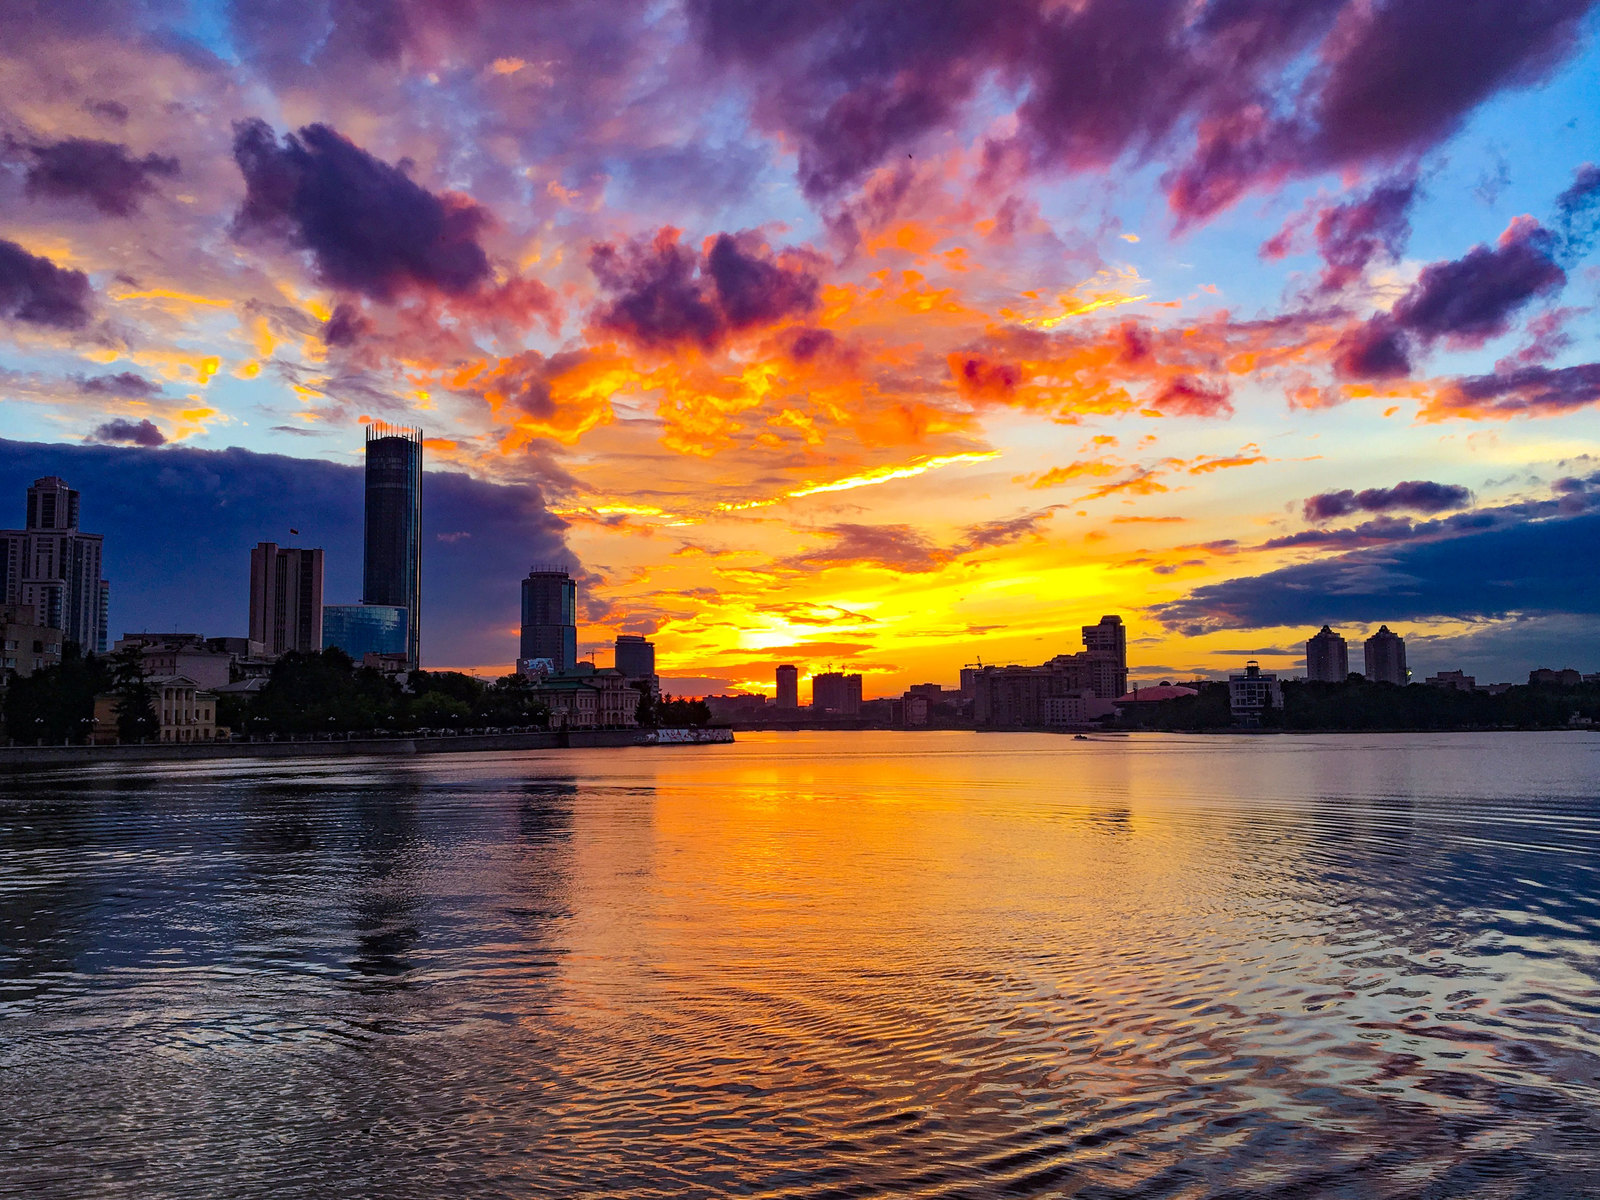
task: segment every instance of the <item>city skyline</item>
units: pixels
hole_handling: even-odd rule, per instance
[[[112,630],[245,622],[234,547],[266,541],[326,547],[329,598],[364,596],[342,561],[363,429],[377,422],[427,429],[422,593],[406,600],[432,666],[492,673],[517,659],[518,563],[570,563],[583,595],[581,657],[628,633],[653,639],[663,674],[687,691],[768,690],[773,661],[828,662],[888,695],[976,660],[1035,663],[1071,647],[1085,613],[1123,612],[1138,679],[1223,675],[1247,658],[1292,673],[1309,634],[1327,622],[1352,639],[1403,626],[1415,675],[1459,669],[1486,681],[1600,659],[1600,594],[1577,564],[1600,552],[1600,308],[1597,9],[1585,2],[1450,6],[1386,3],[1158,5],[1131,31],[1112,4],[965,6],[906,16],[864,1],[821,6],[802,24],[694,0],[680,7],[472,5],[451,22],[412,14],[379,47],[342,9],[260,25],[234,9],[109,6],[92,27],[40,7],[0,43],[10,79],[0,160],[0,465],[7,478],[97,481],[85,525],[106,534]],[[210,562],[216,590],[189,595],[178,582]]]

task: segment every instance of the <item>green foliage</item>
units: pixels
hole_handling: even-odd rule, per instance
[[[648,682],[637,682],[632,685],[639,693],[639,699],[636,708],[635,716],[637,724],[642,728],[654,728],[658,726],[657,706],[652,685]]]
[[[118,691],[120,698],[116,706],[117,739],[124,742],[136,742],[159,739],[160,735],[160,722],[155,707],[156,688],[137,677],[119,685]]]
[[[658,724],[663,727],[703,727],[711,721],[710,707],[702,700],[673,699],[669,696],[664,696],[655,706],[655,717]]]
[[[109,661],[93,655],[81,656],[74,642],[64,645],[62,663],[11,681],[4,693],[4,724],[7,737],[19,744],[75,742],[86,740],[93,728],[95,695],[109,691],[114,682]]]
[[[1305,731],[1436,730],[1491,728],[1553,728],[1566,726],[1574,715],[1600,721],[1600,687],[1593,685],[1565,688],[1558,685],[1527,685],[1514,687],[1499,695],[1417,684],[1401,687],[1352,677],[1344,683],[1332,684],[1293,680],[1283,682],[1284,709],[1263,714],[1263,727]],[[1230,724],[1227,684],[1214,682],[1201,685],[1199,695],[1125,709],[1119,723],[1124,727],[1169,730],[1199,730],[1227,728]]]

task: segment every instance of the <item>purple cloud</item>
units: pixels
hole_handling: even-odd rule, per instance
[[[137,211],[144,197],[154,191],[153,177],[175,177],[180,169],[178,159],[152,154],[136,159],[124,144],[82,138],[70,138],[53,144],[31,146],[33,161],[27,173],[26,188],[28,196],[55,199],[76,197],[87,201],[106,216],[129,217]]]
[[[158,447],[165,444],[167,439],[160,429],[148,419],[133,422],[122,419],[114,419],[97,427],[90,436],[93,441],[108,443],[125,443],[148,448]]]
[[[1322,521],[1358,512],[1383,513],[1399,510],[1433,513],[1464,507],[1472,501],[1471,491],[1463,486],[1417,480],[1401,482],[1389,488],[1372,488],[1357,492],[1349,489],[1318,494],[1303,502],[1303,515],[1307,520]]]
[[[63,329],[79,329],[89,322],[90,286],[84,272],[57,266],[47,258],[31,254],[15,243],[0,239],[0,318]]]
[[[233,223],[240,235],[260,234],[310,251],[325,282],[360,293],[382,302],[390,302],[414,288],[457,296],[473,291],[490,278],[489,258],[477,240],[488,219],[487,213],[468,199],[435,195],[411,180],[403,170],[379,160],[327,126],[314,123],[284,137],[281,147],[267,123],[254,119],[235,124],[234,155],[247,183],[247,196]]]

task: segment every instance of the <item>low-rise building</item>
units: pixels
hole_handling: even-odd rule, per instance
[[[1230,711],[1235,724],[1251,727],[1261,726],[1264,714],[1272,709],[1282,709],[1284,704],[1281,684],[1275,672],[1263,672],[1256,660],[1248,660],[1244,672],[1229,674]]]
[[[1067,728],[1092,724],[1115,711],[1116,703],[1096,696],[1092,690],[1085,689],[1075,693],[1045,697],[1043,704],[1043,723],[1048,728]]]
[[[0,688],[13,678],[24,677],[60,663],[63,632],[39,623],[36,606],[29,604],[0,605]]]
[[[1476,690],[1476,681],[1474,676],[1469,676],[1458,670],[1456,671],[1442,671],[1432,676],[1426,677],[1424,681],[1427,686],[1449,688],[1457,690],[1470,692]]]
[[[147,679],[146,683],[153,689],[152,704],[158,727],[156,740],[166,743],[208,742],[227,739],[231,731],[216,724],[217,695],[183,675]],[[118,740],[118,722],[124,697],[116,692],[95,696],[92,741],[97,744],[116,744]]]
[[[1540,668],[1530,672],[1528,681],[1530,685],[1573,687],[1581,686],[1583,680],[1582,674],[1575,669],[1554,670],[1547,668]]]
[[[590,670],[582,672],[557,672],[534,682],[530,695],[549,709],[551,729],[636,728],[640,694],[621,673],[613,669]]]
[[[200,634],[182,633],[126,633],[113,646],[119,652],[131,648],[137,648],[142,658],[142,672],[148,679],[188,677],[207,690],[227,685],[233,678],[234,656],[226,650],[214,648]]]

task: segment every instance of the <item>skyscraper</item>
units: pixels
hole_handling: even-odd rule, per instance
[[[798,669],[793,665],[784,664],[776,667],[776,707],[793,710],[798,708]]]
[[[79,531],[80,494],[59,477],[49,476],[38,479],[27,490],[25,529],[0,531],[0,604],[33,606],[39,626],[61,630],[64,642],[75,642],[84,652],[106,652],[109,585],[101,578],[103,537]]]
[[[323,600],[324,550],[282,547],[264,541],[252,549],[248,639],[265,644],[268,655],[277,656],[288,652],[315,653],[323,649]]]
[[[1307,679],[1314,682],[1343,683],[1348,677],[1348,649],[1346,639],[1334,632],[1328,625],[1324,625],[1319,632],[1306,642]]]
[[[1406,663],[1404,640],[1383,624],[1379,630],[1365,641],[1364,648],[1365,677],[1370,682],[1384,682],[1405,686],[1409,681],[1409,673]]]
[[[422,515],[421,501],[423,436],[421,428],[398,427],[375,421],[367,426],[366,449],[363,603],[404,607],[407,611],[407,664],[414,669],[420,665],[420,550]]]
[[[645,679],[655,675],[655,647],[644,636],[623,634],[615,639],[614,667],[627,679]]]
[[[535,565],[522,583],[522,614],[519,661],[547,659],[557,671],[571,669],[577,663],[576,585],[565,568]]]

